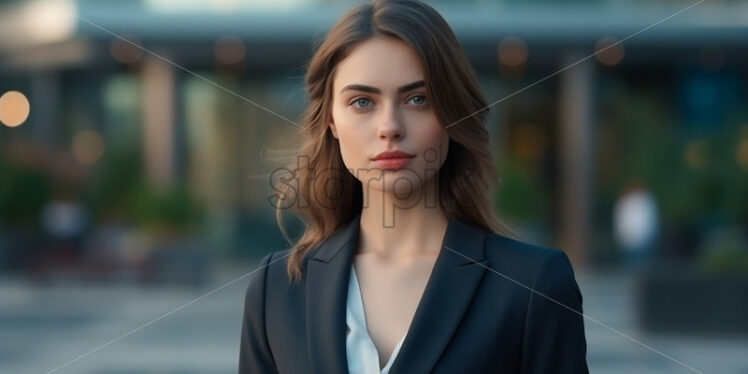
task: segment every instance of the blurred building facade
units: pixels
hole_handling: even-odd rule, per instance
[[[82,201],[91,211],[93,225],[134,217],[162,231],[192,234],[195,225],[206,239],[204,249],[213,256],[266,252],[286,247],[271,220],[269,172],[275,167],[273,150],[296,145],[292,130],[304,104],[303,68],[315,45],[338,18],[356,3],[348,1],[141,1],[0,1],[0,95],[10,93],[0,111],[8,123],[0,127],[0,159],[5,164],[1,222],[5,256],[12,259],[31,235],[47,202]],[[502,181],[497,210],[524,229],[528,240],[563,248],[577,265],[617,262],[623,255],[613,239],[613,206],[631,183],[645,181],[662,211],[660,256],[695,257],[701,250],[700,233],[711,227],[748,221],[748,121],[745,108],[748,53],[746,49],[748,3],[732,2],[694,4],[680,1],[581,1],[572,3],[500,1],[437,1],[432,2],[457,32],[492,106],[488,124]],[[142,207],[136,201],[153,203]]]

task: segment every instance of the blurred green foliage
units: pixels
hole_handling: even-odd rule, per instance
[[[675,124],[663,102],[652,94],[621,95],[617,109],[616,119],[606,131],[613,133],[608,138],[609,142],[601,145],[600,152],[607,152],[606,158],[614,161],[602,167],[614,167],[613,171],[605,172],[613,177],[612,183],[600,187],[610,189],[609,196],[619,195],[632,181],[642,182],[656,195],[663,221],[675,224],[698,221],[715,214],[723,215],[726,220],[745,221],[748,215],[748,171],[737,159],[739,143],[745,136],[745,128],[740,120],[735,120],[709,135],[697,135]]]
[[[677,110],[656,91],[633,91],[617,87],[607,99],[609,111],[600,132],[598,148],[598,179],[596,188],[598,192],[599,215],[609,215],[616,200],[628,187],[638,184],[648,189],[656,198],[663,230],[677,233],[689,227],[696,228],[695,239],[734,222],[744,226],[748,219],[748,166],[744,148],[748,146],[748,113],[735,113],[723,123],[703,124],[676,117]],[[745,244],[715,244],[705,240],[693,244],[705,269],[714,272],[731,272],[735,270],[747,273],[748,249]]]
[[[704,244],[700,260],[701,270],[708,273],[744,275],[748,276],[748,240],[739,226],[736,226],[725,229],[715,230]]]
[[[535,222],[543,218],[539,215],[551,207],[547,207],[547,191],[542,190],[543,182],[538,178],[534,177],[529,169],[519,162],[513,159],[507,154],[498,161],[498,170],[500,170],[501,183],[496,201],[496,210],[501,212],[501,214],[524,222]]]
[[[163,188],[155,188],[144,179],[140,154],[137,149],[113,148],[107,151],[102,159],[95,165],[88,176],[77,184],[57,181],[43,169],[14,163],[6,159],[0,159],[0,225],[12,228],[25,228],[36,230],[41,229],[41,214],[45,205],[58,195],[65,199],[77,199],[81,201],[93,218],[94,223],[110,220],[116,220],[151,231],[183,234],[199,230],[204,222],[205,208],[192,196],[186,183],[178,180],[171,185]]]
[[[125,211],[134,223],[140,226],[159,230],[164,229],[172,231],[193,231],[199,229],[204,217],[203,208],[193,199],[185,185],[176,185],[163,190],[150,187],[145,184],[140,184],[128,197],[128,207]]]
[[[709,273],[730,274],[738,274],[748,276],[748,250],[744,248],[734,248],[711,252],[709,252],[702,257],[700,263],[704,271]]]
[[[129,199],[130,194],[142,183],[142,169],[141,164],[142,160],[137,149],[113,148],[106,152],[98,164],[94,179],[85,187],[84,198],[93,215],[97,220],[110,216],[123,216],[128,209]]]
[[[137,226],[160,231],[192,231],[199,228],[204,219],[205,209],[191,194],[186,184],[178,181],[164,188],[154,187],[144,179],[140,154],[137,150],[114,149],[101,161],[96,178],[89,186],[86,200],[94,215],[100,219],[116,217]]]
[[[85,200],[98,221],[112,218],[121,219],[132,225],[159,231],[192,231],[201,225],[204,215],[204,207],[192,197],[185,183],[178,181],[164,189],[151,186],[143,177],[142,159],[138,149],[128,148],[110,150],[97,166],[96,176],[87,188]]]
[[[51,197],[52,191],[50,178],[39,171],[12,164],[0,158],[0,223],[12,227],[38,227],[40,214],[45,203]]]

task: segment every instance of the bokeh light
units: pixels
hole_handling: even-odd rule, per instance
[[[73,138],[72,147],[72,151],[76,159],[81,163],[89,165],[94,163],[100,159],[104,151],[104,142],[102,137],[97,131],[89,129],[78,131]]]
[[[17,127],[24,123],[28,117],[30,112],[30,103],[23,93],[16,91],[9,91],[0,96],[0,122],[9,127]]]
[[[215,44],[215,55],[217,60],[222,64],[229,65],[237,64],[243,60],[246,54],[246,48],[242,40],[235,36],[227,35],[229,36],[224,36],[218,39]]]
[[[539,124],[531,123],[525,123],[525,124],[518,126],[514,135],[515,139],[514,143],[514,153],[521,159],[531,161],[536,161],[540,159],[545,151],[547,141],[545,132]]]
[[[743,138],[739,143],[736,152],[736,159],[739,165],[744,169],[748,170],[748,138]]]
[[[707,162],[708,152],[707,145],[705,141],[701,140],[696,140],[691,143],[686,147],[685,154],[685,158],[688,165],[694,169],[701,169],[705,167]]]
[[[620,63],[623,59],[625,54],[625,50],[622,43],[617,38],[609,36],[606,36],[598,40],[595,46],[595,56],[601,64],[609,66],[614,66]]]
[[[528,48],[525,42],[520,37],[510,36],[503,39],[499,44],[498,51],[499,62],[503,65],[510,67],[518,67],[526,63],[528,55]]]
[[[132,64],[141,60],[143,53],[140,40],[133,36],[126,36],[122,37],[118,37],[112,40],[110,47],[110,53],[115,60],[123,64]]]

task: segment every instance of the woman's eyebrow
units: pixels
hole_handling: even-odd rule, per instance
[[[351,90],[360,91],[377,94],[381,94],[381,90],[375,87],[358,84],[351,84],[344,87],[340,92],[342,93],[347,90]],[[398,94],[402,93],[407,92],[416,88],[425,86],[425,82],[423,80],[419,80],[405,85],[398,88],[397,91]]]

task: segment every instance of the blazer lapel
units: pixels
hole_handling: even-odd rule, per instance
[[[485,232],[477,227],[467,225],[456,219],[450,218],[437,259],[400,350],[390,370],[390,374],[430,372],[443,352],[466,310],[485,271],[484,246]],[[306,302],[307,340],[313,371],[318,374],[348,374],[346,346],[346,329],[345,312],[350,269],[358,242],[360,218],[360,212],[351,221],[331,235],[313,254],[307,264],[306,275],[307,298]]]
[[[348,374],[346,343],[346,306],[348,286],[353,255],[357,246],[360,217],[360,212],[354,219],[333,233],[316,251],[307,263],[306,274],[306,319],[307,341],[313,372],[319,374]]]
[[[456,219],[450,219],[443,241],[442,247],[400,350],[391,367],[389,374],[412,373],[430,373],[449,342],[460,322],[470,303],[479,283],[485,272],[484,246],[485,232],[479,228],[464,224]]]

